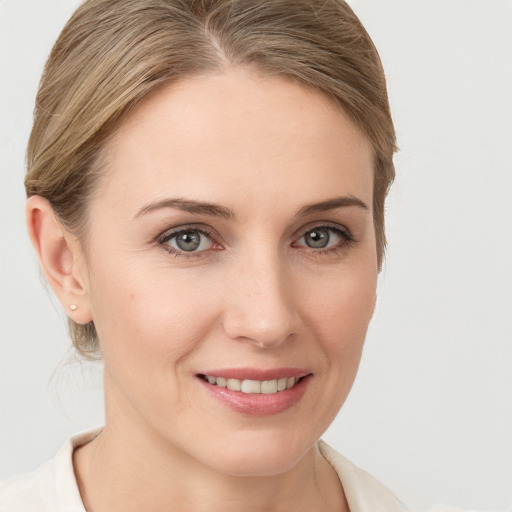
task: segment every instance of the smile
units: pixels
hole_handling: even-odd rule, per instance
[[[267,417],[282,413],[291,408],[300,401],[308,389],[313,378],[313,373],[306,369],[283,367],[270,369],[247,368],[213,369],[202,372],[196,375],[203,388],[209,395],[238,413],[251,416]]]
[[[300,382],[301,378],[289,377],[283,377],[270,380],[262,380],[264,381],[247,379],[242,380],[234,378],[217,377],[208,375],[203,375],[202,378],[210,384],[214,385],[234,391],[239,391],[248,394],[273,394],[290,389]]]

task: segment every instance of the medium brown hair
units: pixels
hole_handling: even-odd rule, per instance
[[[384,201],[394,176],[393,155],[395,148],[395,134],[389,108],[384,74],[379,56],[368,34],[349,6],[341,0],[88,0],[77,9],[62,31],[47,61],[37,96],[34,123],[28,146],[26,185],[27,196],[40,195],[49,200],[59,221],[82,240],[86,233],[88,203],[101,170],[100,153],[130,109],[161,84],[178,81],[186,76],[217,72],[228,66],[234,67],[251,65],[263,73],[284,75],[316,89],[336,101],[372,145],[374,154],[373,210],[379,266],[385,249],[384,216]],[[99,346],[94,324],[80,325],[70,320],[70,330],[74,345],[85,357],[97,357]]]

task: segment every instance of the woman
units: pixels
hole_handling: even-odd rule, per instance
[[[104,359],[106,427],[71,439],[56,458],[31,475],[19,477],[0,487],[0,509],[8,511],[31,506],[33,510],[209,510],[220,506],[228,510],[401,510],[401,505],[388,490],[318,440],[335,417],[346,398],[355,377],[366,332],[375,304],[376,280],[384,252],[384,200],[392,180],[395,139],[380,60],[366,32],[348,6],[342,1],[90,1],[85,2],[66,25],[50,56],[41,83],[28,151],[27,218],[29,233],[47,280],[69,316],[72,340],[81,355]]]

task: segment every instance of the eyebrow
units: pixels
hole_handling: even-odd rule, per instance
[[[202,214],[229,219],[235,217],[234,212],[228,208],[215,204],[179,198],[169,198],[151,203],[144,206],[138,211],[134,218],[138,218],[152,211],[163,208],[173,208],[192,213]]]
[[[179,198],[167,198],[143,206],[136,214],[134,218],[138,218],[152,211],[163,208],[173,208],[192,213],[202,214],[229,219],[235,218],[235,214],[231,209],[216,204]],[[305,206],[299,210],[298,216],[306,216],[312,214],[331,210],[339,208],[356,206],[368,212],[369,208],[364,202],[357,198],[352,196],[341,196]]]
[[[352,196],[341,196],[305,206],[298,211],[299,216],[306,216],[312,214],[331,210],[339,208],[350,207],[356,206],[368,212],[369,212],[368,206],[361,200]]]

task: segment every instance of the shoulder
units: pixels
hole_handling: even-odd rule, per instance
[[[359,468],[324,442],[319,440],[318,447],[322,455],[334,469],[338,475],[342,484],[350,509],[360,512],[373,512],[377,510],[384,510],[387,512],[404,512],[408,509],[395,497],[393,493],[374,477],[365,471]]]
[[[73,469],[72,455],[75,448],[87,442],[96,436],[99,431],[94,430],[73,437],[67,440],[55,457],[41,466],[33,472],[20,475],[0,483],[0,512],[85,512],[80,496]]]
[[[336,471],[341,482],[351,511],[364,512],[386,511],[387,512],[407,512],[408,510],[403,503],[398,500],[390,490],[386,488],[383,484],[370,474],[355,465],[323,441],[318,441],[318,447],[322,455]],[[438,505],[431,508],[426,512],[478,512],[474,510],[466,510],[443,505]]]
[[[36,470],[30,473],[19,475],[0,484],[0,510],[3,512],[20,512],[45,511],[52,512],[58,510],[57,506],[56,483],[56,459],[52,459],[41,466]]]

